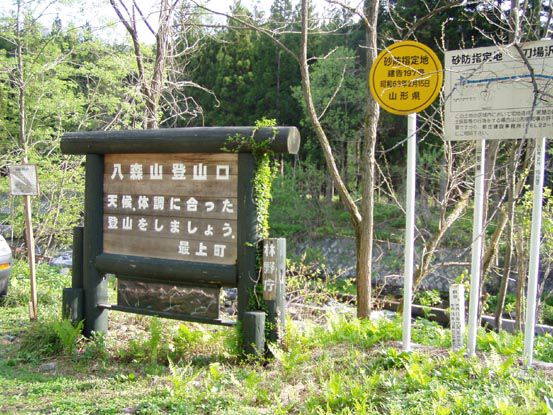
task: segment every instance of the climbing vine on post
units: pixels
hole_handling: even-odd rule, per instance
[[[277,132],[275,119],[263,118],[255,122],[255,127],[251,135],[247,137],[237,134],[228,138],[227,144],[224,148],[225,151],[234,152],[239,152],[246,147],[252,154],[255,160],[255,172],[253,181],[254,197],[254,201],[257,213],[257,228],[259,240],[268,238],[269,234],[269,210],[272,199],[272,184],[278,173],[278,163],[276,160],[274,151],[270,147],[271,142],[275,139]],[[272,136],[259,142],[255,140],[256,132],[262,128],[272,128],[273,132]]]
[[[278,338],[277,314],[271,311],[271,307],[264,301],[262,284],[260,284],[263,265],[263,247],[262,241],[269,237],[269,210],[272,199],[272,186],[278,172],[278,164],[276,160],[275,153],[271,148],[271,144],[275,140],[278,133],[276,126],[276,120],[264,118],[255,122],[255,127],[249,136],[236,134],[228,138],[224,150],[232,152],[248,151],[252,154],[254,161],[254,171],[251,183],[254,203],[256,212],[256,233],[257,237],[255,266],[257,278],[255,284],[248,291],[248,300],[247,304],[248,318],[259,317],[260,312],[269,318],[264,323],[264,338],[274,340]],[[263,140],[256,139],[256,134],[261,129],[272,128],[272,133],[269,137]],[[250,330],[244,330],[244,341],[259,340]]]

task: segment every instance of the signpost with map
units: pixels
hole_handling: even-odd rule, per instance
[[[439,95],[443,81],[443,72],[441,62],[435,53],[426,45],[412,41],[402,41],[387,47],[378,55],[371,69],[369,77],[369,84],[372,95],[382,108],[396,115],[408,115],[407,136],[408,145],[406,197],[406,227],[404,281],[403,336],[403,349],[409,352],[411,335],[411,319],[414,260],[415,197],[416,165],[416,145],[417,113],[422,111],[429,107]]]
[[[539,260],[545,150],[545,137],[550,137],[553,127],[553,41],[546,40],[508,46],[500,46],[448,51],[445,55],[446,76],[445,87],[445,139],[450,140],[477,140],[477,149],[473,236],[468,334],[468,354],[475,355],[481,265],[484,178],[485,144],[486,139],[536,139],[534,174],[534,195],[530,247],[524,357],[528,366],[532,363],[536,310],[536,302]]]

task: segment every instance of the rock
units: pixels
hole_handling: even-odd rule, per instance
[[[235,288],[229,288],[224,290],[225,292],[225,299],[231,301],[233,301],[237,299],[237,289]]]
[[[291,255],[300,257],[307,252],[313,253],[316,263],[325,265],[325,273],[337,278],[355,278],[356,254],[355,239],[344,237],[327,237],[297,242]],[[403,285],[404,248],[403,244],[387,242],[375,242],[373,253],[373,284],[378,285],[385,285],[386,287],[400,289]],[[436,252],[433,263],[437,264],[422,282],[421,289],[426,290],[435,289],[448,293],[449,287],[470,264],[470,252],[465,249],[443,249]],[[439,266],[441,264],[451,262],[459,263],[460,265]],[[420,260],[418,249],[416,257],[416,261]]]
[[[54,258],[49,262],[50,265],[59,266],[66,268],[70,268],[72,265],[72,251],[65,251],[67,252],[63,252]]]
[[[388,320],[393,320],[397,317],[397,313],[389,310],[381,309],[383,310],[376,310],[371,312],[370,317],[371,320],[383,320],[381,319]]]
[[[49,362],[43,364],[38,367],[38,371],[43,372],[52,372],[56,370],[57,364],[54,362]]]
[[[534,361],[533,364],[534,367],[540,369],[548,371],[553,371],[553,363],[537,361]]]
[[[12,226],[3,224],[0,224],[0,235],[4,236],[7,240],[11,235],[12,231]],[[1,211],[0,213],[2,213]]]

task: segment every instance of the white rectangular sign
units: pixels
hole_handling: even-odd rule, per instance
[[[445,108],[445,140],[508,139],[534,138],[550,136],[553,131],[553,40],[547,40],[522,44],[520,48],[499,46],[449,51],[445,53],[445,84],[444,88]]]
[[[450,287],[450,323],[452,343],[452,348],[456,351],[461,350],[464,346],[465,318],[465,308],[464,289],[464,285],[460,284],[452,284]]]
[[[32,164],[19,165],[9,166],[10,190],[10,194],[18,196],[25,196],[38,195],[38,183],[36,170],[36,166]]]

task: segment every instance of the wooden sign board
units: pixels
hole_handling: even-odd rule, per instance
[[[299,131],[294,127],[199,127],[146,130],[74,132],[63,134],[61,148],[63,154],[86,154],[86,170],[84,236],[82,247],[82,283],[84,326],[85,335],[107,332],[107,309],[229,326],[237,323],[217,318],[220,287],[237,287],[237,320],[243,323],[244,334],[252,331],[245,317],[250,309],[250,296],[255,293],[258,276],[256,244],[259,238],[253,184],[255,169],[254,149],[259,145],[276,154],[297,154],[300,144]],[[106,273],[118,276],[118,304],[107,304]]]
[[[269,238],[264,241],[263,252],[262,281],[263,279],[263,299],[269,301],[275,301],[279,296],[279,292],[284,289],[285,284],[286,256],[286,252],[285,239],[281,238]]]
[[[104,159],[103,250],[107,253],[218,264],[235,264],[237,257],[237,195],[238,155],[222,153],[214,154],[176,153],[165,154],[106,154]]]

